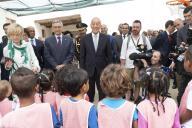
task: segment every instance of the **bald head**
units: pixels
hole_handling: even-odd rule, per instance
[[[101,26],[101,21],[98,17],[94,17],[91,21],[91,26],[90,24],[92,31],[92,33],[96,34],[100,32]]]
[[[108,30],[107,25],[103,24],[102,23],[101,29],[101,33],[106,34],[107,34]]]
[[[178,31],[180,29],[184,26],[183,21],[183,20],[179,18],[177,18],[174,22],[174,25]]]

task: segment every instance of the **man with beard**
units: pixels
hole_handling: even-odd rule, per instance
[[[144,47],[148,50],[152,49],[149,39],[145,36],[141,34],[140,35],[141,27],[141,21],[137,20],[135,20],[132,25],[132,30],[131,35],[129,35],[127,39],[124,40],[122,45],[120,58],[121,60],[121,64],[127,68],[129,75],[130,79],[131,79],[133,84],[132,85],[134,88],[134,100],[137,101],[139,96],[140,89],[140,85],[136,84],[134,84],[134,80],[135,82],[138,78],[138,75],[133,72],[139,72],[137,71],[136,71],[134,66],[133,63],[134,61],[129,59],[129,55],[132,53],[140,53],[141,51],[137,50],[142,47],[143,49]],[[128,92],[127,98],[130,99],[130,94],[132,93]]]

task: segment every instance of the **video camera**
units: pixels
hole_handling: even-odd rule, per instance
[[[182,62],[184,59],[184,55],[181,55],[188,49],[186,48],[190,45],[192,45],[192,30],[190,29],[188,29],[187,32],[187,42],[185,42],[187,43],[183,42],[178,46],[175,47],[174,50],[175,48],[175,53],[171,53],[169,54],[169,58],[173,60],[179,60],[177,61]]]
[[[141,60],[141,59],[145,59],[148,63],[149,62],[152,56],[152,50],[147,50],[149,51],[138,53],[134,53],[130,54],[129,58],[131,59],[129,60],[134,60],[134,64],[133,62],[134,66],[135,66],[139,68],[140,69],[144,68],[144,65],[142,61]]]

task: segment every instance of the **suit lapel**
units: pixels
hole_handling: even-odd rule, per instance
[[[90,44],[90,48],[92,49],[92,52],[93,50],[95,54],[96,53],[93,40],[92,35],[92,33],[90,33],[88,41],[89,40],[91,42],[87,42]]]
[[[102,41],[102,37],[103,38],[101,34],[99,34],[99,38],[98,43],[97,51],[100,49]]]

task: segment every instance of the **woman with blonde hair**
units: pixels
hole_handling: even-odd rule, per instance
[[[31,43],[27,42],[24,41],[23,38],[24,29],[18,24],[14,23],[9,26],[7,32],[8,38],[9,38],[7,46],[3,49],[3,53],[5,58],[5,67],[7,70],[11,70],[12,74],[17,68],[21,67],[25,67],[34,71],[35,72],[39,72],[40,70],[40,68],[39,63],[36,57],[33,49]]]

